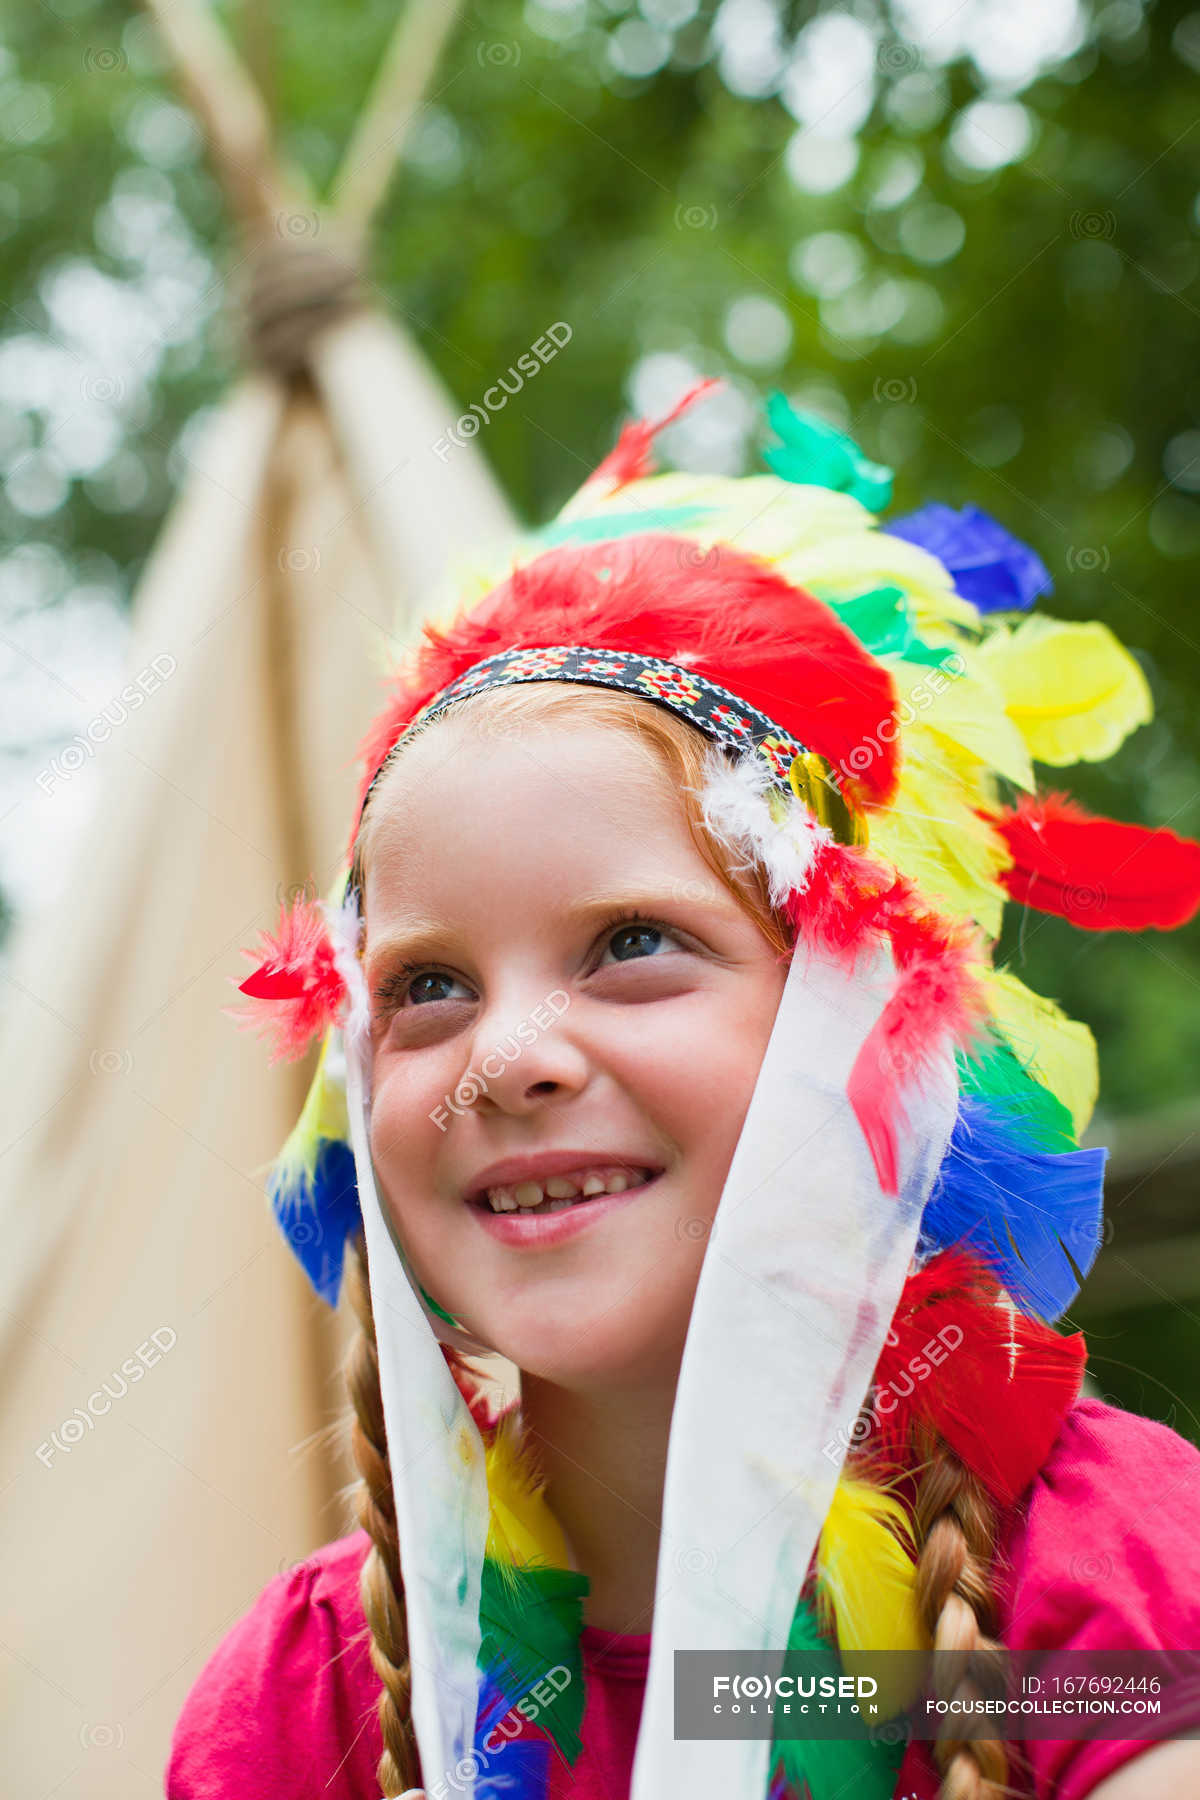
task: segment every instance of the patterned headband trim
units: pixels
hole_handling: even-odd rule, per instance
[[[862,842],[866,832],[839,788],[829,763],[804,747],[764,713],[698,672],[654,655],[581,646],[514,648],[481,660],[440,691],[415,716],[379,766],[364,795],[363,811],[376,785],[400,751],[410,733],[462,699],[491,688],[550,680],[620,689],[667,708],[737,755],[753,752],[763,761],[775,786],[796,792],[843,843]]]

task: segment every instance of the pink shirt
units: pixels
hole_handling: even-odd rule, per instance
[[[1001,1528],[995,1572],[1003,1641],[1011,1648],[1200,1649],[1200,1451],[1164,1426],[1086,1398],[1073,1407],[1044,1468]],[[370,1539],[362,1530],[322,1548],[305,1563],[272,1581],[204,1667],[177,1722],[166,1778],[167,1800],[279,1800],[284,1794],[332,1800],[378,1800],[375,1770],[381,1747],[376,1712],[379,1684],[372,1668],[357,1584]],[[606,1634],[588,1626],[582,1640],[588,1694],[581,1755],[572,1769],[551,1750],[545,1800],[622,1800],[627,1795],[649,1651],[649,1636]],[[1080,1800],[1125,1760],[1150,1747],[1142,1740],[1013,1743],[1009,1778],[1018,1794],[1038,1800]],[[906,1754],[895,1791],[896,1800],[937,1800],[938,1778],[927,1744],[914,1743]],[[480,1782],[480,1800],[510,1793],[501,1744],[494,1763],[495,1784]]]

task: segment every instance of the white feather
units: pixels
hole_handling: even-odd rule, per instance
[[[341,1027],[348,1044],[357,1049],[364,1049],[369,1032],[369,998],[359,953],[362,931],[362,922],[355,894],[349,894],[339,906],[322,901],[322,909],[328,923],[335,964],[345,983],[348,997],[348,1010]]]
[[[742,868],[755,864],[764,868],[768,876],[771,904],[782,907],[790,893],[805,890],[820,852],[836,841],[830,828],[823,826],[795,795],[778,789],[762,757],[749,752],[734,763],[714,745],[706,752],[705,772],[700,795],[705,823],[730,849],[750,859]],[[773,810],[769,795],[774,793],[779,816]]]

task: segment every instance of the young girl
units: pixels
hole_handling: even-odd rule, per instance
[[[1200,1454],[1169,1429],[1080,1396],[1084,1341],[1053,1330],[1096,1254],[1104,1151],[1078,1149],[1097,1091],[1091,1035],[990,960],[1006,898],[1100,929],[1176,926],[1200,905],[1200,846],[1096,818],[1035,786],[1032,764],[1103,758],[1150,712],[1145,678],[1105,628],[1024,615],[1049,582],[1037,557],[976,509],[932,506],[880,529],[891,478],[841,433],[772,401],[774,475],[736,480],[650,474],[651,423],[634,424],[554,524],[515,551],[510,572],[445,629],[427,628],[364,747],[366,774],[345,874],[327,906],[296,905],[242,987],[287,1056],[325,1038],[310,1098],[271,1179],[274,1210],[320,1293],[335,1303],[343,1281],[362,1328],[349,1364],[362,1527],[274,1581],[207,1663],[176,1726],[167,1800],[407,1799],[687,1800],[999,1800],[1000,1794],[1106,1800],[1200,1791],[1200,1745],[1184,1739],[970,1737],[947,1709],[936,1742],[913,1737],[899,1689],[869,1738],[676,1737],[674,1652],[815,1651],[850,1670],[863,1650],[964,1651],[937,1691],[946,1703],[969,1697],[992,1649],[1175,1650],[1200,1647]],[[498,1411],[471,1356],[495,1351],[519,1370],[519,1400]]]

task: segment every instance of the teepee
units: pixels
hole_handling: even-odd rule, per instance
[[[309,1070],[267,1070],[261,1048],[223,1017],[244,944],[277,915],[281,884],[327,884],[337,865],[353,800],[355,744],[378,703],[379,673],[422,616],[452,592],[451,550],[487,556],[517,525],[473,444],[441,457],[433,449],[460,411],[401,329],[365,298],[360,247],[456,11],[448,0],[410,0],[326,208],[276,159],[258,92],[201,0],[149,0],[241,231],[247,331],[254,365],[211,419],[137,593],[127,680],[142,696],[97,756],[98,816],[59,907],[26,923],[14,950],[0,1031],[4,1125],[0,1140],[0,1322],[3,1693],[0,1740],[6,1792],[86,1800],[158,1800],[172,1722],[204,1659],[269,1578],[348,1526],[340,1490],[353,1474],[338,1443],[340,1327],[310,1290],[267,1210],[262,1175],[298,1112]]]

